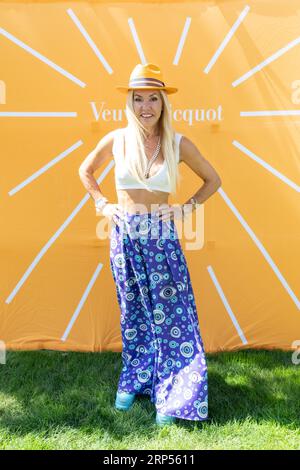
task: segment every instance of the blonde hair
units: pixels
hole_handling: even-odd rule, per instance
[[[143,141],[146,137],[146,129],[136,116],[134,111],[133,104],[134,90],[129,90],[127,95],[126,110],[126,115],[128,123],[126,130],[126,138],[131,151],[127,153],[126,158],[127,166],[134,177],[149,191],[153,191],[147,184],[147,178],[144,177],[148,162],[144,149]],[[167,93],[163,90],[158,90],[162,100],[162,110],[158,125],[161,138],[161,146],[162,152],[166,161],[170,186],[170,193],[176,194],[177,185],[180,180],[180,176],[176,159],[176,151],[175,132],[172,127],[171,122],[171,111]]]

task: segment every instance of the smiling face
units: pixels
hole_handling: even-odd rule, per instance
[[[162,99],[159,91],[153,90],[138,90],[134,91],[133,98],[133,105],[134,111],[136,115],[141,122],[146,128],[151,129],[155,128],[160,118],[162,110]]]

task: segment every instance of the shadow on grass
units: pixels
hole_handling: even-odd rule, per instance
[[[5,365],[0,366],[0,391],[1,395],[0,418],[0,428],[20,437],[31,432],[51,435],[53,430],[76,429],[87,434],[97,431],[116,439],[130,435],[149,435],[150,429],[155,432],[155,407],[147,396],[138,395],[132,409],[126,412],[115,410],[114,404],[118,381],[122,366],[120,353],[110,352],[96,353],[64,352],[44,350],[40,351],[8,351]],[[180,419],[176,420],[177,426],[183,427],[187,430],[193,430],[212,425],[220,426],[233,421],[242,422],[249,418],[258,422],[271,421],[294,428],[300,425],[300,418],[298,412],[300,405],[299,382],[299,368],[291,363],[291,352],[244,350],[230,353],[207,354],[209,407],[209,420],[200,422]]]

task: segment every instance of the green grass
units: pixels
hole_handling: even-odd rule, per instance
[[[155,407],[147,396],[138,396],[131,410],[125,412],[114,410],[114,403],[118,380],[122,365],[120,353],[109,352],[97,353],[43,351],[8,351],[5,365],[0,365],[0,449],[165,449],[177,450],[200,449],[300,449],[300,367],[291,362],[292,353],[279,351],[247,350],[229,353],[207,354],[208,372],[209,411],[210,421],[198,422],[177,419],[176,425],[160,428],[155,423]]]

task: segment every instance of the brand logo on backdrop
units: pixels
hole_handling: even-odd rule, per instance
[[[176,122],[184,122],[191,126],[198,122],[219,122],[223,120],[223,109],[221,104],[214,108],[186,108],[182,109],[178,108],[173,110],[170,104],[172,119]],[[126,120],[126,109],[112,109],[108,107],[104,100],[98,104],[95,102],[90,102],[93,115],[96,121],[113,122],[121,122]]]

